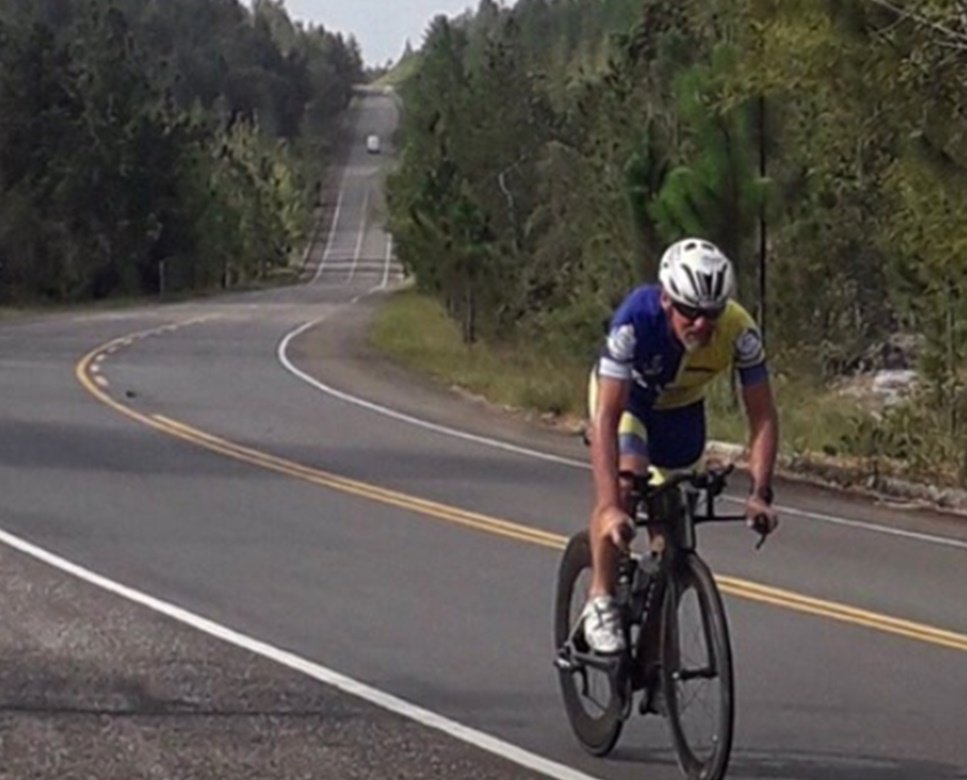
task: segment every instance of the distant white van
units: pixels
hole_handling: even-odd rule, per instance
[[[380,152],[380,140],[378,135],[374,134],[369,134],[366,139],[366,148],[368,153],[377,154]]]

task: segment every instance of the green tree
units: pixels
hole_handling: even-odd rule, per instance
[[[750,256],[756,233],[756,223],[762,211],[768,190],[768,182],[760,179],[756,163],[758,149],[754,129],[756,106],[747,104],[724,108],[719,94],[721,74],[729,72],[735,55],[730,46],[722,44],[715,50],[710,65],[697,65],[680,75],[677,86],[680,115],[684,128],[679,154],[683,162],[669,172],[657,196],[647,207],[666,242],[690,235],[704,236],[716,243],[736,263],[739,278],[752,289],[754,277],[751,269],[741,261]]]

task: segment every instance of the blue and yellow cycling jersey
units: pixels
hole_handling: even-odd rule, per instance
[[[733,366],[737,369],[743,386],[750,386],[766,380],[767,372],[761,335],[753,319],[741,305],[730,300],[718,321],[708,344],[687,352],[676,336],[660,303],[661,289],[659,285],[647,285],[638,288],[628,295],[613,317],[607,339],[598,364],[598,375],[633,381],[628,411],[642,418],[653,410],[669,410],[693,405],[703,401],[710,381]]]

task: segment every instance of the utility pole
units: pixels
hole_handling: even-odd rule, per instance
[[[759,302],[758,321],[764,341],[766,336],[767,316],[767,238],[766,205],[764,196],[760,199],[759,210]],[[760,181],[764,183],[767,175],[766,103],[765,95],[760,95],[758,99],[758,130],[759,152],[759,171]]]

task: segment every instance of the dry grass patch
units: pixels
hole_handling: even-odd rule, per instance
[[[588,366],[586,362],[565,360],[514,344],[463,344],[458,328],[438,302],[415,291],[409,290],[393,295],[375,318],[369,340],[379,351],[406,367],[434,378],[440,382],[483,397],[495,404],[557,416],[570,417],[583,415],[584,394]]]

